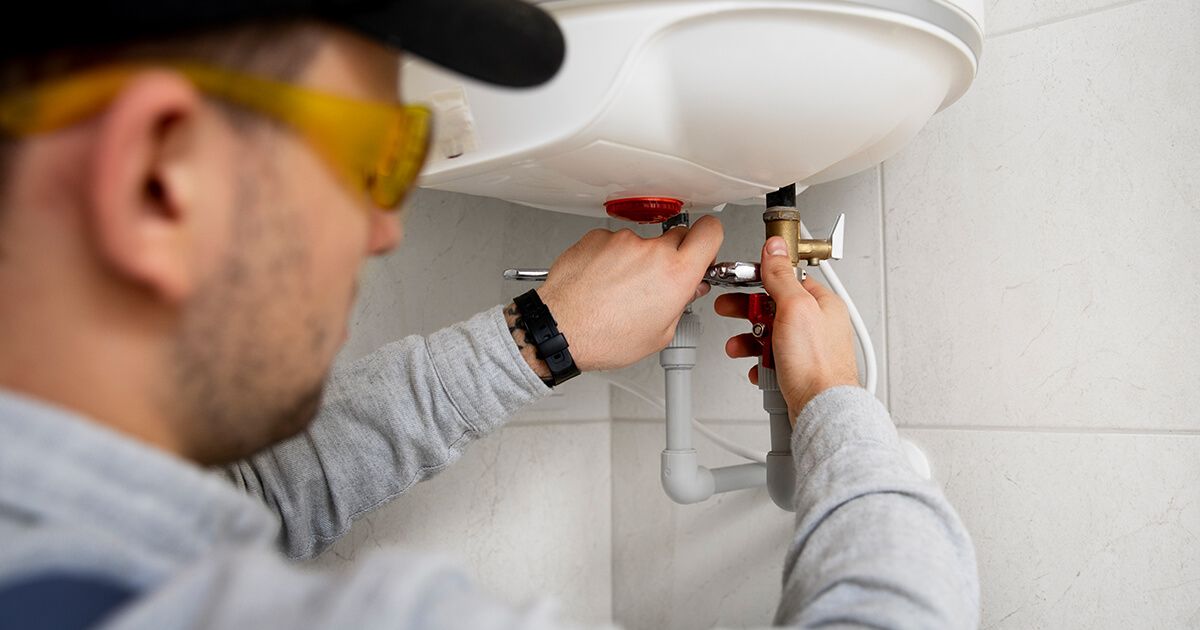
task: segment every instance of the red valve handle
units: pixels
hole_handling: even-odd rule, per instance
[[[775,365],[772,348],[772,332],[776,309],[776,304],[770,296],[764,293],[750,294],[748,304],[748,319],[753,326],[753,335],[762,343],[762,360],[761,365],[766,368],[774,369]]]

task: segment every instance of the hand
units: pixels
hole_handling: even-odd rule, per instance
[[[761,267],[764,287],[777,304],[772,339],[778,379],[793,421],[809,401],[827,389],[842,385],[858,385],[856,360],[848,312],[843,301],[827,288],[810,278],[802,284],[797,280],[783,238],[773,237],[764,245]],[[725,294],[716,299],[714,306],[717,313],[726,317],[747,318],[748,296],[744,294]],[[726,353],[733,358],[759,356],[762,349],[758,339],[747,333],[730,338],[726,344]],[[757,384],[757,365],[750,372],[750,381]]]
[[[601,229],[593,230],[561,255],[551,268],[548,278],[538,293],[551,312],[567,340],[576,365],[583,371],[616,369],[632,364],[667,345],[687,303],[708,293],[709,285],[701,283],[707,268],[714,260],[723,238],[723,227],[714,217],[704,216],[690,228],[677,227],[656,238],[644,239],[628,229],[615,232]]]

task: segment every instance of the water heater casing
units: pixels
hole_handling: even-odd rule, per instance
[[[668,197],[682,200],[690,209],[699,210],[760,196],[793,182],[802,187],[853,174],[885,160],[909,141],[933,114],[960,98],[975,77],[982,43],[982,0],[960,0],[960,5],[938,0],[649,0],[564,0],[541,4],[558,19],[568,43],[564,66],[554,80],[536,89],[518,90],[488,86],[410,58],[402,68],[402,96],[408,101],[433,103],[437,114],[433,154],[420,186],[493,197],[559,211],[600,216],[606,201],[626,197]]]

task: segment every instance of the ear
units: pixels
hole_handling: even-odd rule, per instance
[[[97,122],[96,137],[89,163],[90,174],[84,204],[90,237],[101,260],[117,276],[142,287],[166,302],[178,303],[190,296],[196,284],[196,246],[197,194],[203,185],[206,157],[198,140],[204,111],[202,96],[182,77],[168,71],[148,71],[134,76]]]

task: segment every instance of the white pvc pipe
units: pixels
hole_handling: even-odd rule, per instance
[[[693,366],[695,361],[695,348],[669,348],[662,351],[660,360],[665,372],[666,414],[666,449],[677,451],[691,450],[693,448],[690,427],[693,416],[691,390],[691,368],[678,362],[690,359]]]
[[[779,508],[795,512],[794,501],[796,483],[795,464],[791,447],[793,428],[786,401],[779,389],[774,369],[763,367],[760,359],[759,376],[759,386],[763,394],[763,407],[769,417],[771,436],[771,450],[767,455],[767,485],[769,495]]]
[[[660,353],[660,363],[666,373],[665,384],[666,391],[665,406],[667,445],[661,456],[661,481],[665,492],[673,500],[682,504],[694,503],[706,500],[715,493],[760,486],[766,483],[766,471],[764,466],[756,463],[733,466],[711,470],[698,464],[696,452],[691,443],[692,404],[691,371],[695,367],[696,355],[695,347],[699,333],[699,322],[694,314],[687,312],[683,316],[671,344]]]
[[[711,470],[714,477],[714,493],[721,493],[731,491],[765,486],[767,482],[767,470],[764,465],[755,463],[742,464],[724,467]]]

